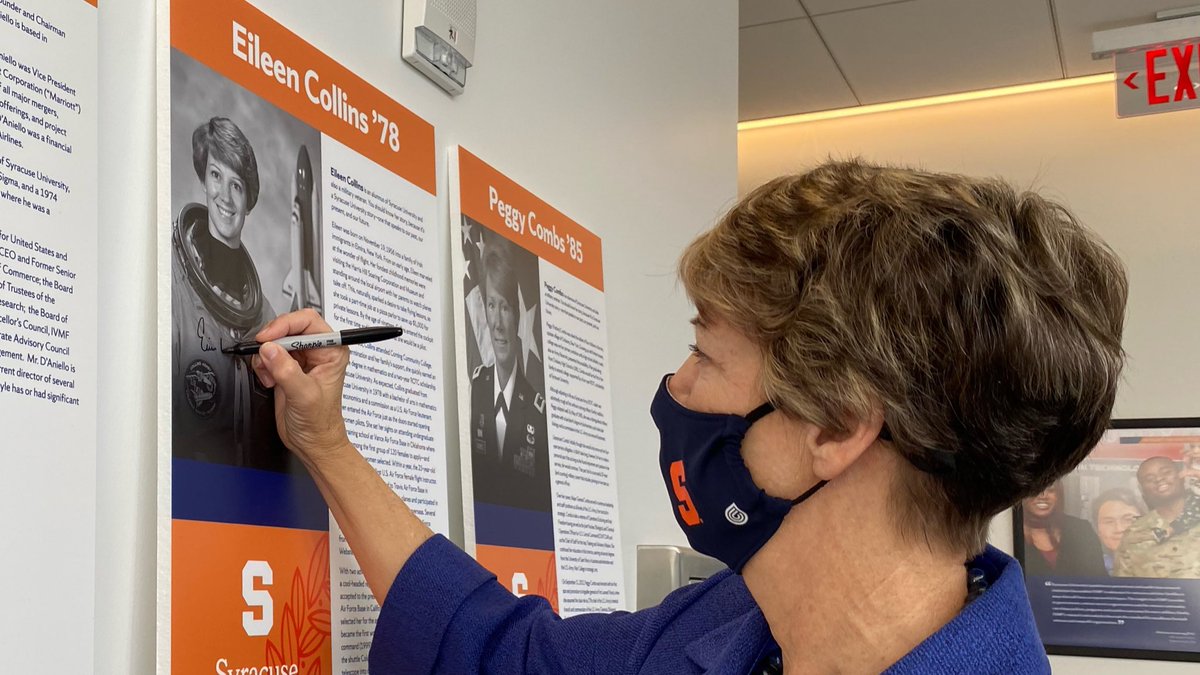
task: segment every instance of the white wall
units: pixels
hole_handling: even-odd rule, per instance
[[[632,604],[635,542],[682,542],[665,500],[657,466],[657,438],[647,412],[659,376],[681,361],[690,338],[689,309],[670,272],[682,245],[713,220],[735,197],[737,4],[712,0],[606,0],[602,2],[479,2],[479,42],[465,95],[452,100],[399,59],[400,1],[257,0],[255,5],[436,126],[438,148],[463,144],[603,238],[626,575]],[[154,157],[154,3],[115,0],[101,3],[101,281],[103,304],[100,351],[110,357],[101,372],[97,523],[96,673],[146,673],[154,671],[155,601],[155,418]],[[438,151],[440,217],[447,222],[444,152]],[[448,425],[457,425],[453,390],[447,392]],[[452,510],[453,536],[461,541],[461,507]],[[447,341],[446,376],[453,377],[453,341]],[[451,503],[460,505],[457,481],[451,481]],[[451,448],[451,477],[458,471],[455,446]],[[449,248],[443,241],[443,259],[449,269]]]
[[[115,0],[99,4],[100,95],[99,190],[100,301],[96,537],[95,673],[154,673],[156,566],[156,394],[155,279],[154,30],[153,2]],[[46,659],[53,659],[54,651],[46,650]],[[47,672],[57,670],[48,662]]]
[[[1200,416],[1200,297],[1197,268],[1200,257],[1200,219],[1197,214],[1200,191],[1200,110],[1126,120],[1115,119],[1112,84],[1078,88],[739,133],[739,191],[743,193],[779,174],[799,170],[825,158],[849,156],[971,174],[1003,176],[1023,187],[1034,187],[1065,202],[1115,249],[1127,265],[1131,285],[1124,342],[1130,356],[1115,414],[1122,417]],[[1099,675],[1138,672],[1144,675],[1167,675],[1196,671],[1195,665],[1052,657],[1055,673]],[[1011,517],[1006,513],[993,524],[993,542],[1012,551]]]

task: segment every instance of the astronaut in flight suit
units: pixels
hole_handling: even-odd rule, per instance
[[[276,315],[264,294],[255,264],[240,241],[246,216],[254,209],[259,193],[259,176],[253,148],[240,129],[227,118],[215,117],[197,127],[192,136],[193,166],[205,192],[206,204],[190,203],[181,208],[172,230],[172,333],[173,449],[175,456],[225,464],[281,471],[289,466],[289,454],[275,432],[273,394],[256,380],[247,357],[224,355],[220,349],[251,338]]]

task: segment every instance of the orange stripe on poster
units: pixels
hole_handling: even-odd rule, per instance
[[[241,0],[174,0],[171,4],[171,46],[201,62],[316,129],[369,158],[431,194],[436,194],[436,173],[434,151],[434,127],[260,11]]]
[[[98,7],[98,0],[84,0],[86,3],[91,5],[94,7]]]
[[[563,269],[603,292],[603,276],[600,238],[460,146],[459,164],[461,207],[463,213],[525,249]]]
[[[556,560],[554,551],[487,545],[476,545],[476,558],[479,563],[494,574],[501,585],[518,595],[537,595],[547,599],[557,614],[559,606],[558,596]]]
[[[286,672],[332,674],[329,543],[327,532],[259,526],[182,520],[172,520],[171,656],[173,673],[214,673],[222,659],[224,672],[279,666]]]
[[[1166,457],[1173,460],[1182,460],[1184,445],[1200,442],[1200,437],[1175,436],[1177,437],[1144,437],[1135,443],[1103,444],[1096,446],[1086,459],[1110,459],[1143,460],[1159,456]]]

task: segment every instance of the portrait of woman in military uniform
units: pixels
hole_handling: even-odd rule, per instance
[[[171,246],[173,455],[180,458],[273,471],[296,472],[301,468],[279,439],[275,427],[273,394],[255,378],[248,358],[223,354],[221,349],[251,338],[278,313],[306,307],[322,308],[319,188],[320,137],[317,132],[185,56],[174,54],[172,93],[172,201]]]
[[[551,493],[540,319],[538,258],[474,222],[465,224],[470,233],[463,242],[468,254],[468,272],[475,282],[467,284],[467,323],[472,326],[474,349],[469,350],[468,363],[471,369],[471,461],[474,498],[478,502],[550,513]]]

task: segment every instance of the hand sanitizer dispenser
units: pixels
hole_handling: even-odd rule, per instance
[[[657,605],[671,592],[690,584],[698,583],[726,568],[723,563],[686,547],[667,545],[637,545],[637,609],[643,609]]]

